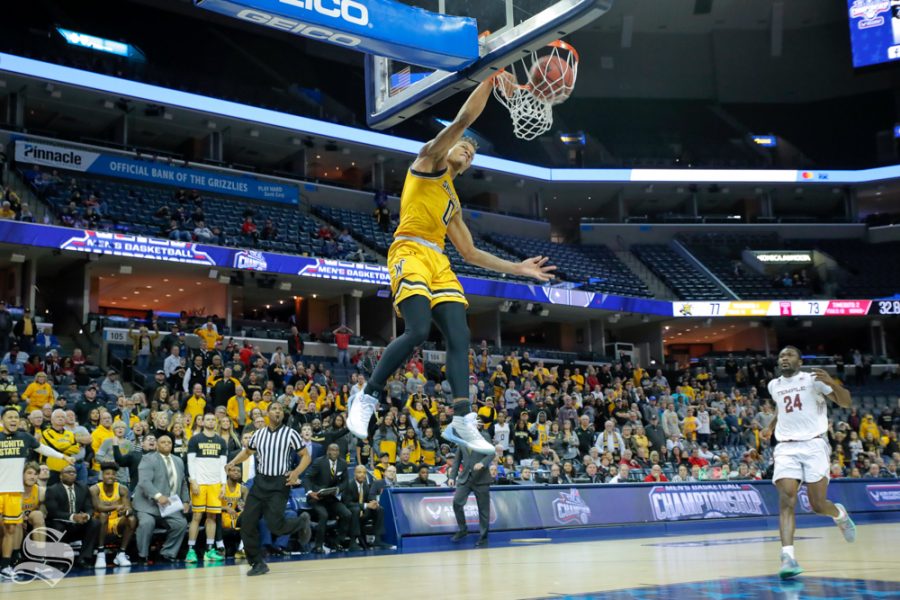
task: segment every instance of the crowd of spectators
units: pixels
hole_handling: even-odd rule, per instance
[[[19,195],[8,186],[4,186],[0,192],[0,219],[12,220],[26,222],[35,222],[35,217],[28,205],[20,199]]]
[[[164,452],[186,466],[189,440],[200,430],[204,414],[214,415],[218,435],[226,441],[229,461],[246,445],[253,431],[267,426],[267,408],[274,402],[284,406],[287,425],[299,431],[313,458],[323,456],[330,445],[348,466],[341,485],[352,483],[355,465],[365,467],[359,480],[379,491],[393,486],[444,486],[457,461],[456,449],[440,437],[453,416],[452,399],[441,365],[425,363],[418,352],[388,380],[385,401],[371,424],[368,440],[358,440],[345,428],[345,412],[352,392],[362,386],[378,355],[367,349],[353,357],[347,381],[338,381],[327,365],[304,360],[302,342],[266,355],[253,346],[222,336],[212,319],[192,330],[200,337],[200,348],[190,349],[179,326],[164,336],[155,324],[130,331],[136,362],[155,370],[141,391],[127,391],[114,370],[83,387],[75,380],[65,393],[58,393],[46,382],[51,369],[38,371],[22,398],[10,393],[2,404],[16,407],[24,418],[23,428],[51,447],[69,430],[71,443],[54,446],[77,460],[66,475],[67,464],[35,457],[37,486],[67,478],[86,489],[104,482],[120,484],[132,496],[142,492],[141,461],[146,454]],[[713,365],[701,363],[688,369],[651,370],[623,359],[609,364],[546,364],[524,352],[492,357],[485,342],[470,351],[470,391],[484,436],[496,446],[496,457],[489,469],[496,485],[721,481],[763,479],[771,476],[771,443],[762,433],[776,416],[765,386],[774,375],[773,357],[728,358],[724,377],[716,377]],[[873,414],[851,410],[849,419],[831,422],[832,477],[896,477],[899,452],[900,404]],[[302,475],[302,485],[292,494],[287,512],[311,511],[318,524],[313,546],[300,548],[296,540],[262,536],[268,553],[280,554],[293,549],[358,548],[341,519],[345,511],[318,511],[305,494],[311,482]],[[241,557],[237,520],[255,469],[251,460],[229,471],[228,499],[214,541],[224,554]],[[147,560],[152,555],[148,537],[133,549],[116,548],[116,561]],[[83,565],[107,565],[102,551],[97,557],[81,555]],[[174,541],[170,530],[162,547],[180,547],[185,531]],[[378,528],[360,541],[377,543]],[[81,526],[78,536],[97,535],[95,530]],[[124,516],[140,510],[120,504]],[[103,543],[117,543],[112,529]],[[336,525],[327,529],[326,522],[337,515]],[[116,524],[123,536],[130,526]],[[51,394],[37,395],[48,386]]]

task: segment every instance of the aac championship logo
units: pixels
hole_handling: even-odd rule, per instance
[[[554,517],[555,521],[562,525],[575,524],[579,523],[583,525],[588,525],[591,515],[591,510],[587,503],[580,496],[578,489],[572,488],[568,492],[560,491],[558,498],[553,501]]]
[[[266,259],[262,252],[249,250],[243,250],[235,253],[233,264],[234,268],[248,270],[265,271],[268,267]]]

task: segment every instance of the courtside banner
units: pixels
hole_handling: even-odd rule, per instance
[[[382,265],[224,247],[192,242],[182,242],[126,232],[102,232],[4,220],[0,220],[0,243],[173,262],[367,284],[385,289],[391,284],[388,268]],[[519,302],[524,308],[530,303],[539,304],[553,315],[553,305],[567,306],[617,312],[667,316],[684,309],[685,302],[670,302],[650,299],[618,296],[547,285],[528,284],[464,277],[458,277],[465,293],[469,295],[500,298]],[[863,316],[871,309],[872,314],[900,314],[900,301],[871,301],[821,300],[822,305],[847,307],[850,303],[854,309],[836,314],[830,307],[824,314],[830,315]],[[754,305],[772,304],[765,300]]]
[[[276,30],[366,53],[382,56],[425,67],[449,71],[458,71],[470,65],[479,57],[478,30],[475,19],[439,14],[391,0],[194,0],[198,7]]]
[[[207,192],[297,205],[300,191],[296,185],[261,179],[246,175],[228,174],[141,160],[115,155],[87,151],[25,140],[16,140],[15,145],[15,159],[22,167],[30,164],[57,169],[83,172],[103,176],[135,180],[155,184],[188,188]]]
[[[0,243],[22,245],[170,262],[175,262],[351,282],[387,288],[390,284],[389,270],[382,265],[223,247],[191,242],[182,242],[126,232],[104,232],[28,223],[0,220]],[[667,315],[672,311],[670,302],[580,292],[576,293],[545,286],[459,277],[466,294],[589,308]]]
[[[714,519],[759,518],[779,515],[778,492],[770,481],[716,481],[693,483],[577,485],[557,486],[496,486],[491,488],[491,529],[496,531],[570,528]],[[399,535],[418,535],[450,532],[455,530],[451,504],[453,489],[447,489],[443,495],[434,488],[391,488]],[[828,491],[829,499],[843,504],[852,513],[900,511],[900,484],[895,481],[838,479],[831,482]],[[807,492],[804,485],[799,491],[798,514],[811,514]],[[465,519],[471,517],[468,505]]]
[[[453,532],[458,529],[452,505],[454,490],[450,488],[390,488],[394,508],[397,529],[401,536]],[[540,527],[540,517],[534,504],[534,499],[528,490],[511,487],[509,488],[491,488],[490,529],[495,530],[531,529]],[[473,495],[470,495],[464,508],[466,522],[471,525],[477,525],[478,521],[477,505]]]

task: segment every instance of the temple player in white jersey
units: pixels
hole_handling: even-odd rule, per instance
[[[799,371],[802,364],[800,352],[795,346],[786,346],[779,354],[778,360],[781,376],[769,382],[768,390],[777,408],[776,418],[761,434],[768,439],[774,431],[777,442],[774,452],[774,467],[773,482],[778,490],[780,503],[780,532],[782,547],[780,577],[784,579],[793,578],[803,572],[794,555],[795,506],[800,485],[805,482],[811,509],[817,514],[832,517],[848,542],[854,542],[856,535],[856,528],[845,508],[828,500],[826,496],[829,480],[831,448],[826,438],[828,427],[827,400],[847,409],[852,403],[849,391],[836,382],[822,369],[813,369],[809,372]]]

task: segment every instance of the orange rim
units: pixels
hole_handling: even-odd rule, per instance
[[[569,52],[574,58],[574,67],[577,67],[579,60],[579,55],[577,51],[573,46],[562,40],[556,40],[547,44],[546,46],[555,48]],[[529,83],[521,84],[517,83],[513,84],[515,88],[529,91],[533,91],[533,86]],[[496,85],[496,80],[500,73],[506,72],[506,68],[501,68],[490,77],[494,80],[494,85]],[[489,31],[485,31],[482,35],[486,35],[490,33]]]

